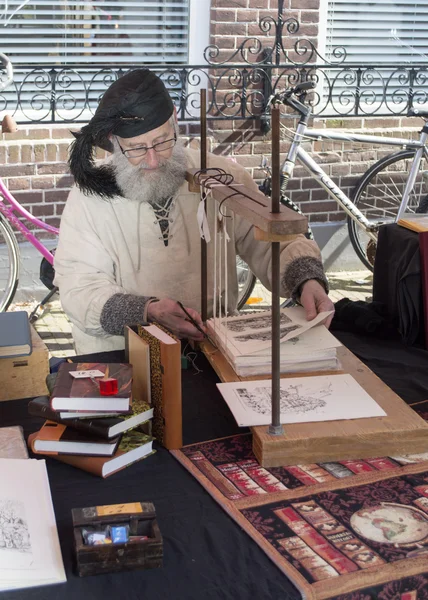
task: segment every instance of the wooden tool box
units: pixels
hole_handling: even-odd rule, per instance
[[[155,508],[152,503],[139,502],[72,509],[72,514],[77,565],[77,572],[79,576],[85,576],[113,572],[132,570],[158,568],[162,566],[163,554],[163,540],[157,523]],[[125,525],[129,525],[129,536],[147,536],[147,539],[136,542],[131,542],[100,545],[88,545],[84,543],[83,529],[102,529],[109,525]]]

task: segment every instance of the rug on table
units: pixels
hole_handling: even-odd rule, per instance
[[[250,433],[191,445],[171,452],[196,478],[232,518],[252,537],[274,562],[293,582],[305,598],[320,600],[327,598],[338,600],[428,600],[428,456],[389,457],[270,468],[260,467],[252,451]],[[421,416],[428,419],[428,401],[413,406]]]

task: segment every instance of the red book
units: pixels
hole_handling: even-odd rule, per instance
[[[105,412],[109,413],[113,412],[124,413],[129,412],[132,394],[132,368],[131,364],[111,363],[64,363],[60,365],[55,383],[52,392],[50,403],[52,409],[60,411]],[[118,383],[118,392],[113,396],[105,396],[101,394],[99,382],[104,378],[115,378]],[[77,372],[81,374],[85,372],[93,372],[101,374],[93,377],[89,376],[77,377],[72,374]]]

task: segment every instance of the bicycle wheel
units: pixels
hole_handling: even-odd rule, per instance
[[[365,216],[372,223],[386,224],[395,222],[408,175],[415,152],[411,150],[404,150],[385,157],[372,166],[362,177],[355,187],[352,197],[355,205]],[[376,245],[360,226],[348,216],[348,229],[351,243],[357,255],[368,269],[373,270]],[[423,156],[413,189],[410,195],[407,211],[412,212],[427,212],[428,206],[428,168],[427,159]]]
[[[14,296],[18,285],[19,277],[19,247],[14,233],[8,222],[0,215],[0,312],[6,311]]]
[[[245,261],[244,261],[237,255],[236,264],[237,268],[238,284],[238,291],[239,291],[237,307],[239,311],[244,306],[248,299],[250,297],[256,283],[256,278]]]

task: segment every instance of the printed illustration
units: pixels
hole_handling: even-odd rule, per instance
[[[393,503],[381,503],[381,504],[359,510],[351,516],[350,523],[355,532],[366,539],[379,543],[392,544],[396,547],[415,547],[419,549],[423,549],[424,544],[428,542],[428,517],[423,512],[416,508]],[[425,551],[428,552],[428,547]]]
[[[280,421],[285,424],[348,419],[358,419],[377,416],[385,416],[385,412],[349,374],[339,374],[331,376],[311,376],[280,379]],[[247,381],[220,383],[217,386],[233,414],[239,426],[248,426],[269,425],[271,418],[271,391],[272,383],[268,380],[252,380]]]
[[[305,394],[302,385],[292,385],[285,389],[280,389],[280,407],[281,413],[285,413],[304,414],[326,406],[326,402],[323,398],[331,394],[331,384],[329,383],[322,389],[320,389],[317,397]],[[271,386],[260,386],[253,389],[243,388],[238,388],[236,392],[245,407],[259,414],[267,415],[271,412]]]
[[[267,328],[271,329],[272,319],[271,313],[269,313],[249,318],[245,318],[229,319],[227,325],[229,330],[235,332],[242,332],[248,329],[253,330]],[[285,314],[283,312],[280,316],[280,320],[281,326],[292,322],[290,318]]]
[[[0,569],[25,567],[30,565],[32,561],[32,550],[30,537],[27,520],[25,514],[25,508],[23,503],[13,499],[0,499]]]
[[[262,332],[254,333],[250,333],[243,335],[236,336],[236,340],[240,342],[245,342],[253,340],[264,341],[272,340],[271,330],[270,330]],[[291,326],[281,327],[280,330],[280,334],[281,338],[287,335],[294,330],[301,329],[300,325],[289,325]]]

